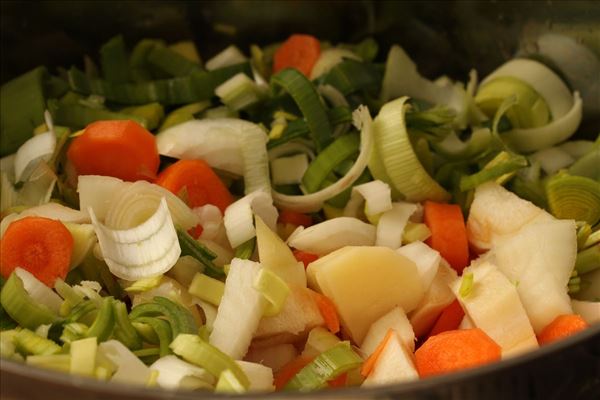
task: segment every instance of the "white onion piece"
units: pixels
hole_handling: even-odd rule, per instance
[[[502,134],[502,138],[506,140],[515,150],[522,152],[532,152],[543,148],[552,146],[569,138],[578,128],[582,118],[582,101],[578,92],[573,94],[574,102],[572,108],[565,114],[554,120],[548,124],[537,128],[523,129],[514,129]]]
[[[227,235],[232,248],[236,247],[256,236],[253,218],[254,214],[259,215],[271,230],[275,230],[278,214],[277,210],[273,205],[272,197],[267,193],[260,191],[256,191],[238,200],[232,204],[225,210],[224,223]]]
[[[370,219],[380,214],[388,211],[392,209],[391,194],[391,190],[388,184],[379,180],[375,180],[367,183],[355,186],[352,189],[351,196],[344,210],[344,215],[346,216],[357,217],[360,207],[365,203],[365,214]]]
[[[321,256],[346,246],[371,246],[375,245],[376,230],[375,226],[364,222],[356,218],[348,217],[340,217],[328,220],[304,229],[298,229],[292,234],[288,240],[288,245],[294,248]]]
[[[112,195],[110,199],[111,203],[105,218],[105,223],[112,228],[117,229],[127,229],[136,226],[153,214],[164,197],[170,214],[174,224],[185,230],[187,230],[197,225],[199,220],[196,214],[178,197],[168,190],[158,185],[143,181],[137,181],[122,187],[118,192]]]
[[[15,181],[18,182],[26,181],[34,169],[36,164],[41,160],[48,161],[51,157],[56,147],[56,137],[53,132],[49,131],[41,134],[36,135],[29,139],[17,150],[14,161],[15,175]]]
[[[417,211],[417,205],[413,203],[396,202],[392,204],[392,209],[382,214],[377,224],[376,245],[388,247],[392,249],[398,249],[402,243],[402,236],[407,223],[412,215]]]
[[[135,227],[123,230],[112,229],[99,222],[95,217],[93,210],[89,210],[103,256],[111,272],[119,278],[132,281],[159,275],[167,271],[176,263],[181,251],[173,222],[169,213],[166,200],[162,198],[158,207],[155,211],[146,221]]]
[[[194,208],[193,211],[198,217],[198,222],[202,227],[202,233],[200,237],[204,239],[211,240],[216,239],[223,228],[223,216],[219,208],[211,204],[207,204],[203,206]]]
[[[98,220],[104,221],[115,195],[122,189],[130,185],[130,182],[126,182],[118,178],[108,176],[92,175],[78,175],[77,191],[79,195],[80,205],[80,211],[87,213],[88,208],[92,208]]]
[[[29,216],[35,216],[58,220],[64,222],[68,222],[81,224],[86,223],[90,223],[91,221],[88,215],[82,211],[71,208],[58,203],[50,202],[42,205],[29,208],[19,214],[19,219]]]
[[[558,147],[550,147],[538,151],[530,156],[530,159],[539,163],[541,167],[548,175],[552,175],[558,171],[571,165],[575,160],[570,154]]]
[[[119,341],[112,339],[98,345],[98,350],[114,364],[118,367],[114,375],[110,379],[111,382],[118,382],[131,384],[146,385],[151,377],[151,371],[141,360]]]
[[[18,197],[16,203],[20,205],[31,206],[35,206],[47,203],[49,202],[57,180],[57,176],[45,161],[40,161],[36,166],[34,170],[18,192]]]
[[[273,197],[275,204],[281,208],[293,211],[304,212],[311,212],[320,210],[324,202],[342,192],[353,184],[360,176],[368,164],[373,146],[372,119],[366,106],[360,106],[353,114],[355,124],[361,131],[361,141],[359,154],[355,162],[348,172],[341,178],[333,184],[319,191],[310,194],[302,195],[287,195],[273,191]]]
[[[481,83],[481,87],[496,78],[503,77],[511,77],[516,78],[524,82],[536,90],[545,101],[552,114],[552,120],[558,119],[569,112],[573,108],[574,100],[570,90],[557,74],[540,62],[528,59],[518,59],[508,61],[485,78]]]
[[[422,242],[417,241],[401,247],[395,251],[398,253],[406,257],[415,263],[425,291],[427,291],[436,276],[441,259],[440,253]]]
[[[266,392],[274,390],[273,379],[273,370],[269,367],[259,363],[237,360],[236,362],[240,367],[250,382],[248,389],[251,392]]]
[[[204,369],[192,364],[188,363],[173,355],[167,355],[157,360],[149,366],[150,370],[157,371],[158,375],[156,382],[160,387],[168,389],[183,389],[192,390],[202,388],[210,388],[214,381],[214,377]]]
[[[241,63],[247,61],[247,57],[234,45],[230,45],[219,53],[210,59],[206,61],[205,66],[206,70],[210,71],[221,68]]]
[[[63,302],[60,296],[47,286],[40,281],[32,274],[28,271],[19,267],[17,267],[14,272],[18,278],[22,281],[24,289],[35,302],[47,306],[52,311],[58,314],[62,303]]]
[[[309,162],[306,154],[301,153],[293,156],[277,158],[271,161],[271,171],[273,184],[280,185],[293,184],[297,184],[301,182],[305,172],[307,170]]]

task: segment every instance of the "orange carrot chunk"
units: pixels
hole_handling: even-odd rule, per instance
[[[13,222],[9,225],[3,237],[0,241],[0,274],[6,278],[18,267],[25,269],[35,276],[39,280],[50,287],[54,287],[54,281],[59,277],[64,279],[68,273],[73,246],[73,237],[67,228],[59,221],[41,217],[31,217],[23,218]]]
[[[284,224],[290,224],[298,226],[308,227],[312,225],[312,217],[309,215],[297,212],[286,210],[284,209],[280,211],[278,221]]]
[[[459,326],[465,314],[458,300],[454,300],[451,304],[444,309],[438,318],[431,331],[428,336],[434,336],[445,331],[456,330]]]
[[[425,377],[442,374],[482,365],[500,360],[501,356],[501,347],[479,328],[474,329],[446,331],[435,336],[431,336],[415,353],[415,363],[418,372],[421,377]]]
[[[301,370],[313,360],[313,358],[301,355],[286,364],[275,374],[274,379],[274,385],[277,390],[282,390],[291,379]]]
[[[294,257],[295,257],[297,261],[301,261],[304,265],[305,268],[307,268],[309,264],[315,261],[319,258],[319,256],[315,254],[306,252],[300,250],[294,249],[296,250],[293,250]]]
[[[154,136],[142,126],[131,120],[111,120],[107,121],[97,121],[87,126],[83,134],[75,138],[70,145],[67,152],[67,157],[73,165],[78,175],[102,175],[116,177],[127,181],[146,180],[154,179],[158,170],[160,161]]]
[[[589,325],[579,315],[573,314],[568,314],[566,315],[561,315],[557,317],[549,324],[544,328],[538,336],[538,341],[541,346],[567,337],[587,328]]]
[[[389,329],[386,334],[373,353],[366,359],[361,368],[360,372],[363,377],[367,377],[373,370],[378,359],[386,346],[388,342],[394,334],[394,330]]]
[[[186,192],[186,199],[189,206],[193,208],[209,204],[215,205],[223,214],[228,206],[233,202],[233,197],[221,180],[208,164],[203,160],[195,159],[197,160],[179,160],[161,172],[155,182],[157,184],[167,189],[175,194],[180,194],[184,189]]]
[[[430,230],[431,235],[427,242],[433,249],[437,250],[446,261],[459,273],[469,264],[469,252],[467,234],[464,220],[460,206],[453,204],[438,203],[426,201],[424,205],[424,221]]]
[[[310,74],[314,65],[317,61],[320,55],[320,43],[317,38],[310,35],[302,34],[294,34],[289,37],[277,50],[274,55],[274,59],[273,72],[275,73],[286,68],[294,68],[298,70],[308,77]]]
[[[340,323],[336,308],[333,302],[326,296],[320,293],[312,291],[313,296],[321,314],[329,331],[334,334],[338,333],[340,330]]]

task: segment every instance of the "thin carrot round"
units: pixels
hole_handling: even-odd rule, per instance
[[[59,221],[41,217],[31,217],[23,218],[13,222],[9,225],[3,237],[0,241],[0,273],[6,279],[18,266],[30,272],[39,280],[51,288],[57,278],[65,278],[68,272],[73,248],[73,237],[67,228]]]
[[[469,253],[467,233],[463,216],[460,206],[453,204],[438,203],[427,201],[424,204],[424,221],[430,230],[431,235],[427,242],[433,249],[437,250],[446,261],[459,273],[469,264]]]
[[[277,50],[274,55],[273,72],[275,73],[286,68],[294,68],[298,70],[308,77],[310,74],[314,65],[317,61],[321,53],[319,40],[313,36],[304,34],[294,34],[289,37]]]
[[[557,317],[549,324],[544,328],[538,336],[538,341],[540,345],[544,345],[567,337],[585,329],[589,326],[585,320],[581,316],[574,314],[567,314],[565,315],[561,315]]]
[[[298,226],[308,227],[312,225],[313,221],[311,216],[309,215],[293,211],[282,209],[279,214],[278,221],[284,224],[290,224]]]
[[[226,208],[233,202],[233,197],[221,180],[208,164],[202,160],[197,159],[193,160],[180,160],[163,170],[156,179],[155,183],[167,189],[175,194],[180,194],[182,190],[186,190],[186,196],[187,202],[190,207],[198,207],[208,204],[212,204],[216,206],[224,213]]]
[[[97,121],[87,126],[83,134],[75,138],[70,145],[67,152],[67,157],[74,166],[78,175],[102,175],[116,177],[127,181],[146,180],[154,179],[158,170],[160,160],[154,136],[138,123],[128,120],[111,120],[107,121]]]
[[[418,372],[421,377],[437,375],[474,367],[500,360],[501,356],[501,347],[479,328],[474,329],[446,331],[435,336],[431,336],[415,353],[415,364]]]

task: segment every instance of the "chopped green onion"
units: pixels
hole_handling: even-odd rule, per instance
[[[59,339],[65,343],[69,343],[80,339],[85,338],[86,334],[88,330],[88,326],[82,323],[75,322],[71,322],[64,325],[62,333]]]
[[[112,38],[100,48],[100,60],[104,77],[108,82],[121,83],[127,82],[129,78],[129,67],[128,58],[122,34]]]
[[[205,266],[204,273],[213,278],[221,278],[225,275],[221,268],[217,267],[212,261],[218,256],[215,254],[199,242],[195,240],[185,231],[180,228],[176,228],[178,238],[181,249],[181,256],[190,256],[194,258]]]
[[[292,390],[307,391],[317,389],[323,387],[327,381],[335,378],[341,374],[358,367],[362,364],[363,359],[354,352],[351,347],[349,342],[343,341],[318,356],[291,379],[284,388],[287,390]]]
[[[194,277],[188,289],[189,293],[216,306],[220,304],[223,294],[225,286],[223,282],[203,274],[197,273]]]
[[[113,310],[113,301],[112,297],[104,297],[95,319],[86,333],[86,337],[96,337],[99,343],[100,342],[108,340],[112,333],[115,326],[114,324],[115,320]]]
[[[326,111],[312,83],[301,73],[298,70],[289,68],[281,71],[271,77],[271,87],[282,87],[295,101],[303,115],[310,130],[311,135],[317,151],[320,151],[328,145],[332,138],[332,131]]]
[[[244,73],[238,73],[220,85],[215,89],[215,93],[221,100],[223,104],[234,110],[238,111],[256,103],[261,100],[263,94],[260,87]]]
[[[158,44],[150,48],[146,55],[146,59],[147,63],[170,76],[174,77],[187,76],[196,71],[201,70],[201,68],[199,64],[188,59],[182,55],[165,46]]]
[[[461,177],[460,182],[460,190],[464,192],[473,189],[482,184],[491,180],[496,180],[496,182],[501,184],[512,177],[517,170],[527,167],[529,164],[527,158],[523,156],[502,151],[493,159],[480,171],[471,175]]]
[[[127,313],[127,309],[125,303],[117,300],[113,300],[113,312],[115,320],[115,326],[113,334],[114,337],[125,345],[130,349],[137,349],[142,347],[142,342],[136,330],[132,324]]]
[[[105,109],[98,109],[79,104],[65,104],[51,98],[48,102],[48,107],[51,112],[54,119],[58,124],[65,125],[77,129],[82,129],[92,122],[100,120],[134,120],[143,126],[148,127],[148,121],[143,117],[123,112],[115,112]]]
[[[231,358],[217,348],[204,341],[198,335],[182,334],[177,336],[170,346],[174,353],[190,363],[197,365],[205,369],[216,377],[220,377],[222,372],[226,370],[230,370],[245,389],[249,386],[249,380],[236,362]]]
[[[469,296],[473,289],[474,278],[474,274],[471,272],[464,274],[461,280],[461,284],[459,289],[459,293],[462,298]]]
[[[149,343],[154,344],[158,343],[160,351],[159,354],[161,358],[171,353],[169,346],[173,338],[171,328],[168,322],[162,319],[153,317],[140,316],[135,318],[132,323],[140,335]],[[145,331],[145,327],[150,327],[149,331]],[[156,337],[149,337],[152,335]]]
[[[262,268],[258,274],[254,282],[253,287],[263,295],[267,302],[263,312],[263,316],[272,316],[276,315],[281,311],[290,292],[288,285],[275,273],[268,269]]]
[[[546,192],[549,208],[552,214],[556,217],[562,219],[573,219],[579,221],[584,221],[593,226],[600,220],[600,182],[594,180],[583,176],[573,176],[566,173],[560,173],[551,177],[546,184]]]

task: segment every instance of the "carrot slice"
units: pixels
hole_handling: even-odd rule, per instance
[[[73,237],[67,228],[59,221],[41,217],[31,217],[23,218],[13,222],[9,225],[3,237],[0,241],[0,272],[3,277],[7,278],[15,268],[20,267],[30,272],[39,280],[50,287],[54,287],[54,281],[59,277],[64,279],[69,271],[69,267],[73,248]]]
[[[180,160],[168,167],[160,173],[155,182],[157,184],[178,195],[184,188],[187,193],[187,202],[190,207],[198,207],[208,204],[212,204],[216,206],[224,213],[226,208],[233,202],[233,197],[219,177],[205,161],[197,159],[195,160]]]
[[[315,261],[319,258],[319,256],[308,252],[301,251],[296,249],[297,250],[293,250],[294,257],[299,261],[303,262],[305,268],[307,268],[309,264]]]
[[[281,210],[278,219],[280,223],[287,224],[287,223],[298,226],[308,227],[312,225],[312,216],[301,213],[287,210]]]
[[[373,353],[366,359],[361,368],[360,372],[363,377],[367,377],[371,373],[374,368],[377,361],[387,344],[394,334],[394,330],[389,329],[385,336],[382,340],[378,345]]]
[[[277,50],[274,55],[274,59],[273,72],[275,73],[286,68],[295,68],[308,77],[310,74],[314,65],[317,61],[320,55],[320,42],[314,36],[303,34],[294,34],[289,37]]]
[[[424,221],[430,230],[431,235],[427,242],[433,249],[437,250],[446,261],[459,273],[468,265],[469,259],[469,253],[467,233],[463,216],[460,206],[453,204],[436,203],[427,200],[424,205]]]
[[[302,355],[285,364],[275,375],[274,378],[274,385],[277,390],[282,390],[291,379],[301,370],[313,360],[313,357],[307,357]]]
[[[340,323],[336,308],[334,303],[326,296],[322,294],[317,292],[311,291],[321,314],[329,331],[334,334],[338,333],[340,330]]]
[[[73,165],[78,175],[103,175],[116,177],[127,181],[146,180],[154,179],[158,170],[160,161],[154,136],[138,123],[128,120],[111,120],[107,121],[97,121],[87,126],[83,134],[75,138],[70,145],[67,152],[67,157]]]
[[[415,363],[418,372],[421,377],[443,374],[459,370],[478,366],[500,360],[501,354],[501,347],[496,343],[484,332],[478,328],[473,329],[447,331],[431,337],[415,352]]]
[[[465,314],[463,309],[458,300],[454,300],[453,302],[444,309],[438,318],[432,329],[429,334],[429,336],[434,336],[445,331],[456,330],[460,324]]]
[[[587,328],[589,326],[585,320],[578,315],[574,314],[567,314],[565,315],[561,315],[557,317],[549,324],[544,328],[538,336],[538,341],[540,345],[544,345],[567,337]]]
[[[337,377],[327,382],[329,388],[337,388],[346,386],[347,382],[347,373],[342,373]]]

